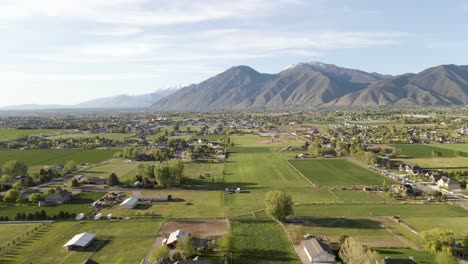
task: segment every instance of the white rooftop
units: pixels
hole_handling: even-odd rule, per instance
[[[178,231],[172,232],[167,240],[167,244],[171,244],[175,242],[179,239],[183,237],[185,237],[189,236],[189,232],[185,231],[186,230],[179,229]]]
[[[131,205],[133,206],[137,204],[139,200],[137,198],[131,197],[129,198],[128,198],[121,203],[120,205]]]
[[[76,235],[63,246],[63,247],[74,246],[86,247],[88,245],[95,239],[96,235],[91,233],[83,233]]]

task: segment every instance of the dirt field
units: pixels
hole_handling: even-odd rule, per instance
[[[159,235],[165,237],[169,236],[170,233],[180,229],[190,232],[192,237],[210,239],[214,239],[222,236],[229,231],[229,222],[226,220],[176,220],[172,221],[169,221],[164,224],[161,229]]]

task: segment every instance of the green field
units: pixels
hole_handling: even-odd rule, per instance
[[[81,213],[89,213],[93,211],[93,209],[90,204],[100,198],[104,195],[104,193],[94,192],[85,192],[74,196],[70,203],[65,204],[61,205],[55,205],[39,207],[39,206],[31,204],[18,204],[10,206],[0,202],[0,216],[8,216],[12,221],[17,212],[24,213],[32,213],[43,210],[46,211],[47,215],[52,216],[57,214],[61,211],[78,214]]]
[[[370,192],[361,191],[345,190],[331,190],[339,199],[347,203],[380,203],[392,201],[387,197],[386,197],[384,193]]]
[[[299,205],[294,207],[295,216],[335,217],[362,217],[371,215],[376,216],[389,216],[412,217],[432,217],[436,214],[446,217],[468,217],[468,212],[464,210],[461,206],[455,205],[447,205],[429,204],[425,205],[411,204],[339,204],[321,205]]]
[[[468,147],[463,144],[430,144],[432,145],[424,144],[399,144],[390,146],[400,149],[402,155],[407,157],[414,158],[421,158],[432,157],[432,151],[438,151],[442,153],[442,157],[456,157],[456,151],[460,151],[465,152],[465,156],[468,155]]]
[[[0,129],[0,140],[7,140],[16,138],[20,136],[29,135],[30,135],[51,134],[66,131],[65,129],[34,129],[28,130],[24,129]]]
[[[24,223],[26,224],[1,224],[0,227],[0,247],[2,246],[9,241],[18,237],[23,237],[21,236],[26,235],[27,232],[31,232],[35,229],[33,228],[40,226],[40,224],[28,223]]]
[[[312,159],[310,160],[290,160],[291,164],[295,167],[307,178],[318,186],[342,186],[365,185],[381,185],[385,179],[378,174],[362,168],[343,159]]]
[[[36,264],[47,263],[83,263],[86,259],[90,258],[100,263],[139,263],[146,255],[156,237],[161,225],[160,221],[142,222],[138,221],[120,222],[101,221],[99,222],[61,222],[48,226],[45,231],[20,244],[11,251],[0,256],[0,263],[32,263]],[[88,232],[96,234],[96,239],[87,250],[79,252],[67,250],[62,246],[75,235],[84,232]]]
[[[234,245],[235,251],[233,255],[233,263],[237,263],[248,264],[253,263],[257,264],[270,263],[280,264],[281,263],[295,263],[300,264],[301,262],[295,252],[291,244],[290,244],[284,231],[278,224],[272,221],[263,221],[255,220],[249,221],[235,221],[231,223],[231,229],[234,236]]]
[[[420,167],[425,168],[438,168],[442,169],[447,168],[447,169],[454,168],[468,168],[468,157],[438,158],[434,158],[430,157],[432,158],[420,158],[400,159],[399,161],[406,163],[418,164]]]
[[[83,134],[70,134],[47,137],[50,139],[64,139],[71,138],[75,139],[88,138],[92,138],[97,137],[104,138],[112,140],[122,140],[130,138],[135,136],[135,134],[133,133],[101,133],[97,134],[85,133]]]
[[[89,149],[91,150],[83,149],[64,149],[60,150],[4,150],[0,151],[0,164],[10,160],[16,160],[24,162],[30,165],[48,165],[65,164],[68,160],[73,160],[78,163],[90,163],[95,164],[112,158],[113,154],[119,150],[117,149]]]
[[[407,259],[405,258],[413,257],[414,261],[419,264],[433,264],[435,260],[434,261],[434,256],[429,253],[425,251],[418,251],[406,248],[376,248],[373,250],[376,250],[382,257],[383,258],[387,257],[396,258]]]
[[[113,216],[125,217],[130,216],[143,216],[148,215],[167,218],[205,218],[224,217],[223,192],[219,191],[171,190],[163,190],[159,191],[143,191],[142,194],[147,195],[172,195],[173,201],[165,202],[141,203],[131,210],[119,208],[118,204],[112,207],[102,209],[101,212],[105,215],[109,213],[113,214]]]
[[[464,236],[468,236],[468,217],[466,216],[464,217],[440,217],[408,218],[404,218],[403,221],[412,227],[417,231],[420,232],[428,230],[435,228],[441,228],[453,230],[457,238],[463,238]],[[445,216],[445,214],[442,215]]]
[[[117,163],[98,165],[100,166],[93,167],[79,173],[83,175],[90,177],[98,177],[107,178],[111,173],[115,173],[119,178],[120,181],[124,181],[130,179],[138,173],[138,163],[121,163]]]

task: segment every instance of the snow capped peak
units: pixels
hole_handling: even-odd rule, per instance
[[[323,63],[319,61],[313,61],[309,62],[303,62],[295,64],[290,65],[285,68],[284,70],[288,70],[293,68],[301,66],[308,65],[316,67],[324,68],[328,66],[330,64]]]

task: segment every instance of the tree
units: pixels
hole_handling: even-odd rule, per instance
[[[164,186],[162,187],[167,187],[167,185],[171,185],[173,181],[172,174],[170,168],[166,164],[155,169],[155,171],[156,177],[160,185]]]
[[[71,182],[71,187],[78,187],[79,185],[79,183],[77,179],[75,177]]]
[[[266,208],[266,213],[271,217],[281,222],[284,222],[287,216],[293,214],[293,210],[292,206],[293,204],[291,196],[281,191],[271,191],[266,194],[265,202]]]
[[[109,186],[115,186],[120,184],[119,178],[118,177],[115,173],[111,173],[108,178],[108,182],[107,180]]]
[[[233,252],[234,251],[233,236],[231,233],[227,233],[219,239],[219,247],[223,255],[227,255]]]
[[[13,160],[9,161],[7,161],[2,167],[2,169],[3,173],[12,177],[20,176],[24,176],[26,175],[28,170],[28,166],[24,163],[19,161]]]
[[[176,247],[177,251],[178,250],[182,253],[184,258],[186,259],[195,254],[195,247],[193,239],[189,236],[188,236],[180,238],[177,242]]]
[[[341,244],[339,254],[344,263],[353,264],[360,264],[364,263],[369,264],[383,264],[384,261],[377,252],[367,249],[352,238],[346,238],[346,240]]]
[[[180,184],[181,183],[183,178],[183,174],[184,166],[181,160],[175,159],[171,159],[168,163],[169,168],[174,179],[176,184]]]
[[[456,258],[449,252],[440,252],[436,254],[435,260],[437,264],[458,264],[458,262]]]
[[[33,178],[31,176],[27,176],[25,180],[25,185],[28,187],[34,186],[35,183]]]
[[[17,190],[20,191],[23,189],[23,184],[22,186],[21,182],[15,182],[12,187],[12,188]]]
[[[17,190],[15,189],[11,189],[7,191],[3,198],[3,201],[7,203],[12,203],[16,202],[17,199],[20,198],[20,192]]]
[[[138,174],[142,177],[155,178],[155,165],[153,164],[139,164],[138,167]]]
[[[454,235],[453,231],[446,229],[436,228],[431,230],[425,231],[421,233],[421,240],[424,248],[428,251],[433,254],[440,252],[451,252],[454,241]]]
[[[151,255],[151,262],[155,262],[160,260],[165,259],[169,257],[169,254],[170,250],[168,246],[164,245],[162,245],[154,250]]]
[[[30,195],[28,200],[33,203],[38,203],[40,201],[44,200],[44,198],[42,194],[38,193],[34,193]]]
[[[55,193],[55,189],[53,188],[49,188],[44,194],[45,198],[46,197],[50,195]]]
[[[65,164],[64,169],[67,173],[70,173],[76,171],[78,168],[78,166],[76,162],[72,160],[69,161]]]

